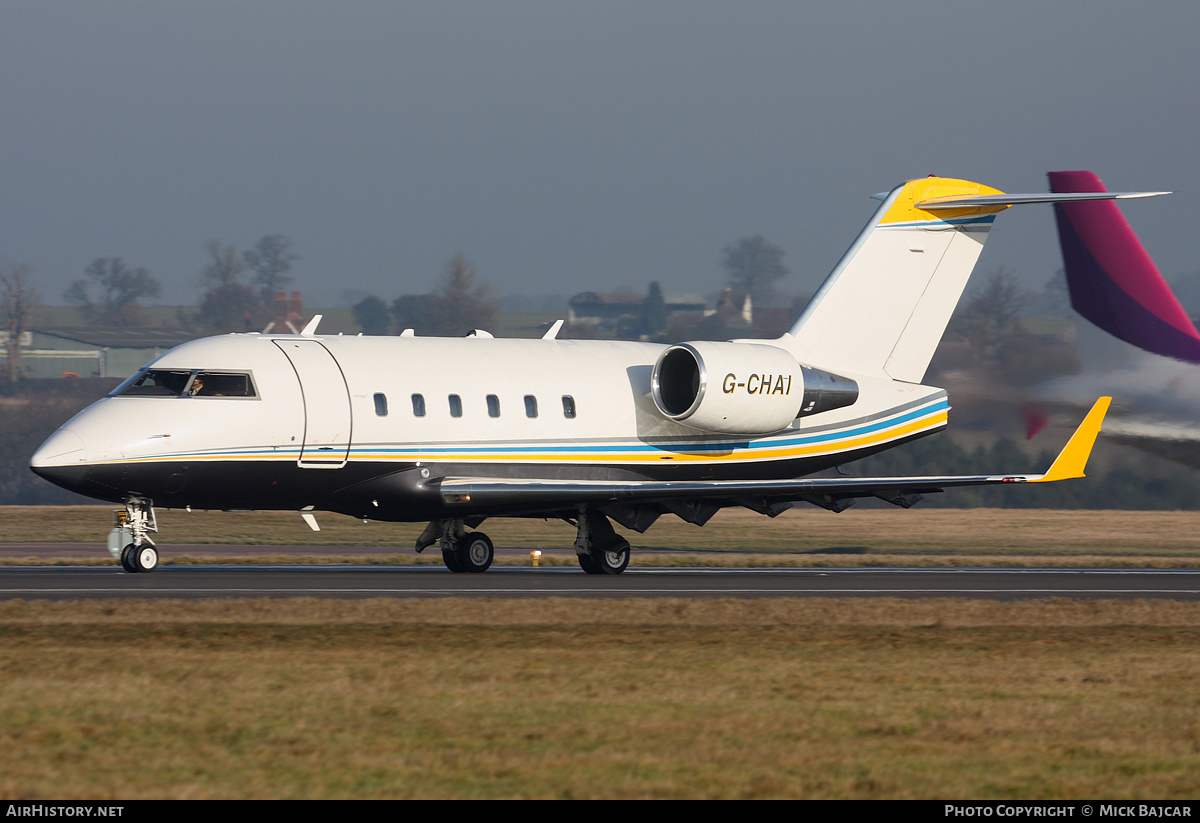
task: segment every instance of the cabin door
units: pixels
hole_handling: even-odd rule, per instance
[[[297,465],[306,468],[338,468],[346,464],[351,438],[352,421],[348,386],[340,367],[334,357],[318,340],[274,340],[275,344],[284,352],[294,368],[300,382],[305,412],[305,426],[301,453]]]

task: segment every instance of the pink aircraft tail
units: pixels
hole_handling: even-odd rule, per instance
[[[1152,353],[1200,364],[1200,334],[1113,201],[1055,202],[1054,207],[1072,307],[1082,316],[1108,333]],[[1048,173],[1052,192],[1062,193],[1107,191],[1098,177],[1089,171],[1065,171]]]

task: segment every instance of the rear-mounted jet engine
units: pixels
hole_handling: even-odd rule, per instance
[[[659,356],[652,373],[652,394],[659,411],[668,418],[705,431],[733,434],[764,434],[782,430],[798,418],[851,405],[858,399],[858,385],[854,380],[799,364],[789,352],[775,346],[753,343],[700,341],[671,346]]]

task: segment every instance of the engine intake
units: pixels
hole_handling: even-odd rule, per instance
[[[858,384],[853,380],[801,365],[786,350],[766,344],[698,341],[671,346],[659,356],[652,373],[652,394],[658,410],[668,418],[705,431],[734,434],[766,434],[784,429],[797,418],[851,405],[858,399]]]

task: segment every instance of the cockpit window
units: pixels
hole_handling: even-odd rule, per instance
[[[193,373],[188,371],[148,370],[131,382],[120,386],[116,393],[125,396],[143,396],[176,397],[182,394]]]
[[[196,374],[187,390],[189,396],[198,397],[256,397],[255,390],[249,374],[237,373],[205,372],[201,371]]]
[[[112,396],[197,397],[230,397],[253,398],[257,397],[251,375],[246,373],[172,370],[149,369],[130,378],[113,391]]]

